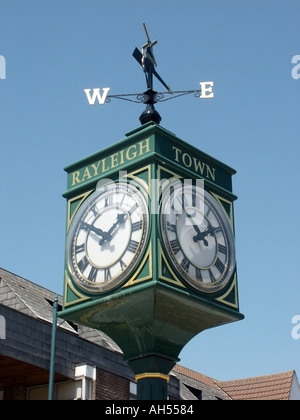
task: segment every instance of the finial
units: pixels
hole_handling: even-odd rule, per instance
[[[154,104],[157,103],[156,96],[157,92],[153,90],[153,75],[160,81],[167,90],[171,93],[171,89],[163,80],[159,75],[155,69],[157,65],[154,55],[153,50],[153,46],[157,44],[156,40],[152,42],[150,39],[145,23],[143,23],[144,30],[146,35],[147,41],[142,47],[142,53],[136,47],[133,53],[133,56],[142,67],[145,74],[147,90],[144,94],[144,102],[147,106],[145,110],[140,117],[140,122],[144,124],[150,121],[152,121],[159,124],[161,120],[159,113],[155,109]]]

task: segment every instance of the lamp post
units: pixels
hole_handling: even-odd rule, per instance
[[[52,328],[51,349],[50,358],[49,381],[48,400],[53,400],[54,377],[55,365],[55,358],[56,336],[57,319],[58,305],[58,296],[56,295],[54,300],[53,309],[53,319]]]

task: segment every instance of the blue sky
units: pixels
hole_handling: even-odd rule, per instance
[[[126,133],[138,127],[143,106],[116,100],[102,106],[90,106],[83,92],[84,88],[111,87],[111,94],[143,92],[146,88],[143,72],[131,55],[135,47],[140,48],[146,42],[142,22],[146,22],[150,37],[159,41],[154,50],[159,73],[173,90],[198,89],[200,81],[214,81],[214,100],[201,100],[189,96],[156,105],[162,117],[161,125],[194,146],[237,170],[233,180],[233,191],[239,197],[235,204],[235,221],[240,310],[245,316],[245,320],[201,333],[184,348],[180,356],[182,365],[221,380],[269,374],[294,369],[300,378],[300,341],[292,338],[292,318],[300,313],[300,224],[299,169],[300,143],[299,138],[300,80],[292,78],[292,58],[300,53],[300,2],[296,0],[162,0],[0,0],[0,54],[6,60],[6,79],[0,79],[0,169],[0,266],[62,295],[64,260],[66,204],[62,195],[66,188],[65,166],[125,138]]]

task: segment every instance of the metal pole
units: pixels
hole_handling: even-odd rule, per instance
[[[168,384],[169,376],[164,374],[142,374],[136,376],[137,386],[137,400],[167,400],[168,394]]]
[[[54,300],[53,307],[53,318],[52,329],[51,350],[50,360],[49,379],[49,380],[48,400],[53,400],[54,375],[55,367],[55,358],[56,336],[57,319],[58,305],[58,296],[56,295]]]

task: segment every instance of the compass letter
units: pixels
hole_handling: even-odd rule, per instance
[[[97,99],[100,105],[103,105],[105,102],[110,88],[103,88],[103,95],[101,96],[100,92],[100,88],[95,88],[94,87],[93,92],[92,96],[91,93],[90,95],[91,89],[84,89],[87,99],[90,105],[94,105]]]
[[[199,82],[199,83],[201,87],[201,92],[200,99],[203,99],[214,98],[214,94],[213,90],[214,82],[210,81],[208,82]]]

